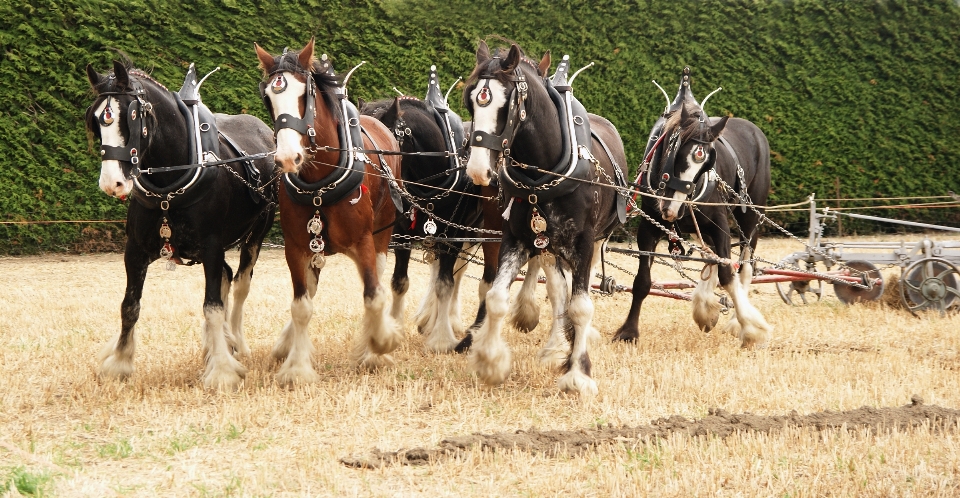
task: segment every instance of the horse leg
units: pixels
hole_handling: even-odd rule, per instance
[[[500,244],[499,242],[483,242],[481,245],[483,253],[484,263],[484,268],[481,280],[478,286],[479,302],[478,310],[473,324],[467,330],[466,334],[459,344],[455,347],[454,351],[458,353],[463,353],[467,351],[472,344],[473,338],[473,333],[481,327],[486,318],[486,309],[485,296],[490,289],[497,273],[498,265],[497,261]]]
[[[527,272],[522,283],[521,288],[508,313],[508,322],[522,332],[526,333],[535,329],[539,323],[540,313],[540,309],[539,304],[536,299],[536,287],[538,282],[540,266],[539,257],[534,257],[529,260],[527,264]]]
[[[98,354],[98,359],[101,364],[100,375],[104,377],[123,379],[129,377],[134,371],[133,359],[135,350],[135,325],[138,320],[143,287],[151,257],[141,250],[133,241],[133,237],[128,237],[124,255],[124,262],[127,282],[124,296],[121,306],[121,332],[107,343]]]
[[[391,281],[391,286],[393,294],[393,300],[391,310],[391,315],[396,321],[402,325],[404,321],[403,308],[405,296],[409,288],[409,283],[408,270],[411,250],[403,248],[397,248],[394,252],[396,261]]]
[[[546,284],[548,297],[551,303],[552,319],[551,328],[547,342],[539,352],[540,362],[549,367],[558,367],[562,365],[569,353],[570,346],[564,330],[564,316],[569,302],[570,290],[569,284],[571,275],[569,271],[564,271],[561,262],[558,258],[555,265],[544,265],[543,269],[546,276]]]
[[[763,347],[769,338],[771,328],[757,308],[753,306],[748,297],[746,287],[741,284],[741,277],[736,279],[729,265],[720,265],[718,278],[719,282],[728,293],[733,303],[736,317],[740,327],[738,337],[741,341],[741,348],[748,348],[752,346]],[[715,220],[719,226],[715,240],[717,241],[716,249],[717,255],[723,258],[730,258],[730,239],[727,233],[726,217]]]
[[[261,244],[259,240],[257,243],[244,245],[241,246],[240,260],[236,275],[233,280],[232,304],[229,308],[229,327],[228,344],[234,351],[236,355],[242,357],[250,355],[250,350],[246,344],[243,329],[243,308],[249,293],[254,267],[258,259],[261,248]]]
[[[399,346],[403,336],[403,331],[398,322],[390,315],[387,303],[387,292],[380,284],[377,275],[378,258],[386,259],[386,253],[377,253],[371,235],[367,234],[363,236],[357,245],[348,255],[356,264],[364,286],[364,314],[361,333],[354,347],[353,357],[361,368],[372,369],[394,363],[389,354]]]
[[[589,295],[589,287],[592,265],[592,254],[594,247],[594,240],[578,240],[577,257],[572,262],[573,286],[568,308],[565,314],[564,327],[569,342],[572,346],[566,362],[563,367],[565,373],[558,379],[558,387],[565,392],[574,392],[588,396],[595,396],[598,391],[596,383],[591,377],[591,362],[589,358],[589,339],[594,307]]]
[[[455,336],[461,333],[465,330],[462,320],[462,310],[459,293],[463,277],[466,272],[467,261],[458,258],[454,260],[454,266],[452,271],[453,277],[453,284],[451,298],[451,303],[449,307],[449,322]]]
[[[485,298],[487,316],[482,326],[475,332],[470,350],[469,361],[471,368],[486,385],[497,385],[503,383],[509,375],[511,368],[511,354],[509,348],[501,336],[501,329],[509,306],[509,290],[523,263],[529,258],[529,254],[518,246],[517,242],[511,238],[505,238],[501,246],[498,273]]]
[[[431,275],[428,281],[428,288],[423,296],[415,317],[418,330],[421,334],[433,328],[436,317],[437,309],[437,305],[435,289],[436,282],[439,277],[439,272],[440,264],[438,260],[434,260],[430,265]]]
[[[226,314],[224,302],[222,298],[224,290],[224,268],[225,264],[222,246],[217,239],[208,239],[204,245],[202,262],[206,284],[203,311],[204,315],[203,342],[206,364],[203,380],[204,387],[210,389],[235,390],[248,370],[235,359],[231,352],[224,334]]]
[[[701,272],[701,280],[692,293],[691,299],[692,303],[692,312],[693,318],[698,327],[704,332],[709,332],[715,327],[719,319],[721,304],[715,293],[716,288],[718,284],[718,265],[714,264],[706,264]]]
[[[426,338],[424,342],[425,347],[428,351],[441,352],[447,352],[453,349],[458,343],[450,322],[451,314],[450,308],[453,297],[453,290],[455,283],[453,275],[453,269],[457,259],[457,255],[444,252],[439,256],[439,268],[438,277],[434,285],[435,299],[437,303],[436,317],[432,322],[433,328],[425,330]]]
[[[313,298],[316,292],[320,272],[309,264],[313,255],[293,247],[293,240],[285,238],[285,254],[293,285],[294,295],[290,308],[291,318],[284,327],[272,350],[272,357],[284,361],[276,376],[277,382],[282,385],[290,385],[298,382],[309,383],[316,382],[319,378],[312,366],[313,345],[309,336],[308,325],[313,313]]]
[[[639,255],[638,273],[633,281],[631,306],[624,324],[620,326],[613,338],[614,341],[636,341],[639,337],[639,331],[638,326],[641,307],[643,302],[648,295],[652,285],[651,273],[652,257],[648,255]],[[650,252],[654,251],[660,239],[659,230],[643,217],[640,222],[637,231],[637,238],[638,250]]]

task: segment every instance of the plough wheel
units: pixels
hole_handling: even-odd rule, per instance
[[[949,312],[954,312],[960,309],[960,270],[949,261],[939,258],[926,258],[912,264],[904,270],[900,287],[902,300],[911,312],[916,315],[918,311],[930,309],[938,310],[942,316]]]
[[[822,281],[815,279],[807,281],[779,282],[775,283],[778,294],[785,303],[792,306],[808,305],[812,299],[808,300],[808,295],[816,298],[814,302],[820,301],[823,291]]]
[[[846,304],[854,304],[859,302],[872,301],[881,297],[883,293],[885,283],[882,279],[881,271],[872,263],[865,261],[850,261],[845,264],[845,267],[865,273],[864,277],[872,279],[880,279],[880,283],[875,285],[871,288],[867,289],[841,283],[834,283],[834,291],[839,300]],[[851,276],[859,276],[855,273],[851,273]]]

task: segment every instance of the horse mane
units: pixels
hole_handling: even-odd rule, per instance
[[[669,135],[673,133],[679,128],[681,129],[680,142],[682,144],[688,140],[699,131],[697,127],[688,125],[696,122],[699,115],[703,110],[697,106],[691,103],[684,101],[683,106],[685,107],[689,117],[688,121],[684,123],[680,122],[682,113],[680,109],[670,112],[666,117],[664,124],[664,134]]]

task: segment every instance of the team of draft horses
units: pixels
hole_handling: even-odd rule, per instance
[[[719,314],[718,284],[731,296],[743,347],[764,343],[771,328],[747,298],[756,228],[769,192],[769,152],[765,137],[756,126],[740,118],[710,118],[690,92],[689,68],[682,71],[679,92],[656,123],[644,154],[640,176],[630,184],[625,178],[626,159],[621,138],[611,122],[590,112],[573,96],[569,57],[562,58],[552,75],[549,51],[540,61],[529,59],[514,42],[492,50],[481,40],[476,52],[476,64],[463,89],[463,102],[473,121],[464,122],[449,109],[432,67],[426,99],[402,96],[354,106],[347,97],[347,83],[353,71],[338,76],[326,56],[315,57],[313,39],[301,50],[274,55],[255,46],[263,76],[259,90],[273,127],[249,115],[214,114],[201,102],[197,74],[192,64],[181,90],[172,92],[145,73],[115,61],[113,71],[102,75],[88,65],[87,74],[96,97],[86,114],[86,127],[101,144],[101,190],[114,197],[130,197],[124,258],[127,280],[121,311],[121,330],[100,352],[100,375],[122,379],[132,374],[136,324],[148,265],[161,258],[171,270],[178,264],[202,263],[205,279],[203,313],[204,387],[235,389],[248,371],[238,359],[250,354],[243,333],[243,307],[262,242],[279,208],[286,258],[294,289],[289,318],[271,352],[281,365],[275,377],[281,385],[316,381],[309,330],[321,270],[330,254],[343,254],[355,262],[362,281],[364,312],[353,355],[363,369],[387,365],[403,337],[403,313],[411,248],[422,247],[431,263],[430,287],[415,317],[428,351],[467,352],[471,369],[490,386],[505,382],[511,370],[511,351],[501,335],[505,319],[523,331],[537,327],[540,313],[534,294],[537,278],[527,278],[511,305],[508,290],[525,264],[530,277],[544,270],[553,319],[540,359],[560,369],[559,389],[588,395],[597,393],[588,350],[598,333],[592,325],[591,276],[611,232],[625,222],[628,208],[638,218],[639,266],[628,316],[613,338],[624,342],[637,339],[641,304],[651,289],[650,265],[659,239],[695,232],[712,255],[692,296],[694,321],[703,330],[715,327]],[[467,247],[482,241],[484,270],[480,288],[481,303],[472,326],[460,324],[457,294]],[[392,239],[396,257],[390,295],[381,281]],[[735,219],[740,247],[738,260],[731,258],[730,214]],[[225,261],[225,250],[238,247],[241,259],[235,272]],[[736,210],[717,204],[737,202]]]

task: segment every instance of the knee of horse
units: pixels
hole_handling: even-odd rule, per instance
[[[508,313],[509,297],[509,293],[504,289],[493,287],[487,293],[485,297],[485,302],[487,314],[493,319],[500,319]]]

